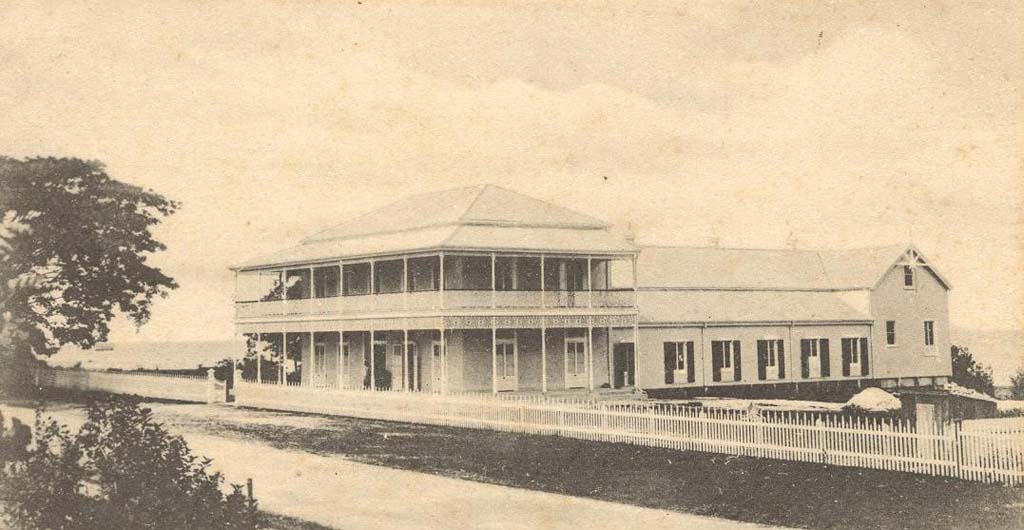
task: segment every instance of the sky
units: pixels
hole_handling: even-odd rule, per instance
[[[126,321],[115,322],[112,341],[230,338],[233,314],[231,265],[296,243],[301,237],[412,193],[483,183],[499,184],[633,229],[641,243],[769,247],[846,248],[913,241],[952,284],[951,325],[982,330],[1024,329],[1024,212],[1024,96],[1024,5],[1018,2],[587,3],[401,2],[298,2],[3,2],[0,11],[0,153],[10,156],[70,156],[101,160],[114,178],[151,188],[182,203],[182,209],[155,230],[169,250],[150,259],[179,281],[181,288],[155,305],[152,321],[138,331]]]

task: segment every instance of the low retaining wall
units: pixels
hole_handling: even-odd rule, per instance
[[[205,376],[169,375],[145,373],[119,372],[103,372],[83,370],[46,368],[37,370],[35,374],[37,386],[45,388],[57,388],[84,391],[97,391],[115,394],[128,394],[151,398],[202,403],[224,402],[225,398],[224,383],[216,380],[211,368]]]

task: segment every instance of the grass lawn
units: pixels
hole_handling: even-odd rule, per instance
[[[744,521],[809,528],[969,528],[973,529],[1024,528],[1024,489],[907,474],[642,447],[535,435],[526,435],[356,419],[227,409],[213,416],[189,414],[187,408],[166,407],[158,416],[170,425],[206,433],[262,441],[280,448],[343,456],[360,462],[490,483]]]

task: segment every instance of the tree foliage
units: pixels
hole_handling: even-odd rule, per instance
[[[88,408],[87,420],[76,435],[53,420],[44,421],[37,412],[37,439],[25,462],[13,464],[1,479],[9,492],[4,513],[15,528],[34,529],[97,530],[110,528],[167,530],[256,528],[256,505],[245,498],[239,486],[232,486],[232,492],[226,495],[220,490],[223,480],[221,474],[208,472],[209,460],[194,456],[182,438],[171,435],[152,418],[150,411],[129,398],[112,398],[108,401],[92,403]]]
[[[118,311],[139,325],[149,320],[152,301],[178,286],[171,277],[147,263],[147,257],[166,248],[152,236],[151,229],[178,208],[178,204],[154,192],[110,179],[101,163],[70,158],[33,158],[22,160],[0,157],[0,288],[0,298],[5,328],[16,326],[23,335],[7,340],[38,354],[50,354],[66,343],[89,347],[107,338],[110,321]]]
[[[1011,379],[1011,386],[1010,390],[1011,398],[1015,400],[1024,400],[1024,369],[1018,369],[1015,375]]]
[[[991,368],[978,364],[967,347],[952,345],[951,349],[952,363],[952,381],[961,386],[966,387],[991,396],[994,395],[994,385]]]

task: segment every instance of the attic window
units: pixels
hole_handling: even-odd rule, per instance
[[[909,265],[904,265],[903,270],[904,283],[904,287],[908,289],[913,289],[915,285],[915,271],[913,267]]]

